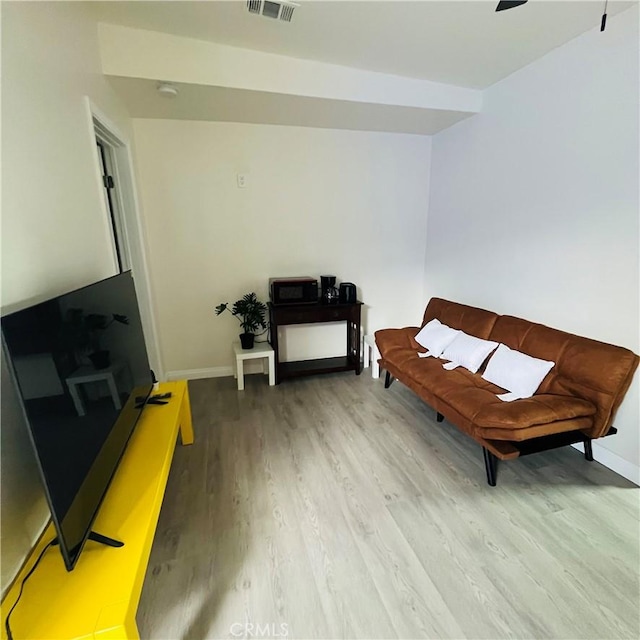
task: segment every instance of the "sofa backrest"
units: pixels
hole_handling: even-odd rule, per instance
[[[455,329],[461,330],[468,334],[484,339],[488,339],[494,325],[499,316],[495,313],[481,309],[433,297],[428,304],[423,317],[422,326],[436,317],[442,323]]]
[[[568,333],[512,316],[499,316],[490,333],[490,339],[537,358],[554,361],[555,365],[540,385],[537,393],[546,393],[577,396],[593,403],[597,409],[590,435],[595,438],[602,436],[608,431],[614,415],[630,385],[639,360],[637,355],[627,349]]]

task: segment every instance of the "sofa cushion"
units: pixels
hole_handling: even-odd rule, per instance
[[[474,431],[474,436],[493,443],[497,441],[512,443],[517,442],[524,442],[536,438],[568,432],[573,432],[580,431],[584,433],[592,426],[593,420],[593,416],[588,416],[534,425],[517,429],[508,429],[481,427],[476,427]]]
[[[439,357],[443,352],[456,338],[461,332],[442,324],[439,320],[433,319],[426,324],[415,336],[415,341],[427,350],[429,354],[435,357]]]
[[[512,393],[518,398],[527,398],[533,396],[542,381],[554,365],[554,362],[536,358],[512,349],[501,343],[489,361],[482,377],[486,380],[495,384]]]
[[[462,331],[458,335],[444,351],[440,358],[450,361],[448,365],[444,365],[444,369],[451,370],[458,366],[463,366],[472,373],[476,373],[487,357],[498,345],[498,343],[471,336]]]
[[[441,360],[431,358],[427,359],[418,358],[416,353],[411,357],[405,357],[402,362],[402,372],[427,390],[439,397],[446,397],[447,393],[456,389],[467,389],[477,387],[500,391],[497,387],[485,381],[479,376],[472,374],[466,369],[462,367],[452,371],[444,370]],[[398,354],[393,355],[390,362],[400,369]]]
[[[474,422],[478,427],[499,428],[516,430],[535,425],[583,417],[593,416],[596,412],[596,407],[590,402],[582,399],[569,396],[546,394],[539,394],[532,397],[518,400],[510,403],[505,403],[498,401],[484,404],[477,412],[474,417]]]

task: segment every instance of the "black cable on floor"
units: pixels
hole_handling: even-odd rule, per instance
[[[10,610],[5,621],[5,627],[7,634],[9,640],[13,640],[13,636],[10,627],[10,617],[18,603],[22,595],[25,583],[35,570],[47,550],[57,542],[57,538],[54,538],[44,547],[33,566],[22,581],[17,599]]]

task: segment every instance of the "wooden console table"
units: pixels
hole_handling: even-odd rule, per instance
[[[93,530],[123,541],[124,547],[112,548],[88,540],[73,572],[67,572],[58,548],[49,548],[35,571],[26,583],[23,595],[11,617],[11,627],[14,638],[27,639],[67,640],[72,639],[131,640],[139,638],[135,617],[178,433],[184,445],[193,443],[193,434],[188,389],[185,381],[161,384],[159,393],[172,392],[168,405],[147,405],[132,435],[93,525]],[[6,638],[3,625],[9,609],[17,597],[20,583],[44,547],[56,534],[51,524],[36,545],[18,577],[2,603],[2,638]]]
[[[326,304],[320,303],[277,305],[268,302],[271,327],[271,344],[275,353],[276,384],[285,379],[307,375],[355,370],[357,376],[361,373],[360,350],[361,302],[349,303]],[[280,362],[278,344],[278,328],[288,325],[339,322],[346,322],[346,355],[336,357],[286,362]]]

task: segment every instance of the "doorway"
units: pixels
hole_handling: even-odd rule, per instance
[[[96,139],[105,203],[111,224],[113,249],[116,256],[119,273],[129,270],[131,266],[130,256],[126,234],[126,228],[123,218],[123,208],[120,201],[120,189],[118,185],[112,146],[97,134]]]

